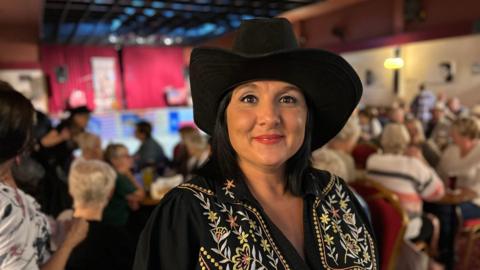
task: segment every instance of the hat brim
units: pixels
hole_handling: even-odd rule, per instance
[[[311,144],[312,150],[323,146],[341,130],[358,103],[362,94],[362,84],[355,71],[342,57],[326,51],[315,49],[299,49],[280,51],[274,53],[257,56],[244,55],[221,49],[220,48],[197,48],[192,51],[190,65],[190,78],[195,122],[200,129],[211,135],[214,129],[219,102],[224,95],[235,87],[246,82],[258,80],[277,80],[290,83],[300,88],[312,106],[314,124]]]

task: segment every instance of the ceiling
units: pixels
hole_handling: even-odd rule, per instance
[[[276,1],[254,0],[184,0],[164,1],[142,0],[45,0],[41,33],[41,38],[44,43],[93,45],[109,44],[130,45],[136,44],[159,45],[193,45],[224,34],[237,28],[242,20],[250,19],[254,17],[272,17],[311,4],[326,1],[324,0],[282,0]]]

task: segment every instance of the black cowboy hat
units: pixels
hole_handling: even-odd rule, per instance
[[[83,106],[73,107],[68,107],[66,111],[70,114],[68,115],[72,116],[76,114],[90,114],[92,112],[87,106],[81,105]]]
[[[261,18],[244,21],[241,25],[237,33],[232,50],[204,47],[196,48],[192,51],[190,63],[190,77],[194,114],[194,120],[200,129],[211,135],[214,129],[216,116],[219,103],[223,96],[237,86],[250,81],[261,80],[277,80],[291,83],[301,89],[312,107],[314,121],[311,145],[312,149],[320,148],[336,135],[342,128],[361,98],[362,92],[362,84],[354,69],[339,55],[319,49],[304,49],[299,47],[290,22],[283,18]]]

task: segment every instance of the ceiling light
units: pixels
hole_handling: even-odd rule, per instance
[[[163,39],[164,44],[168,46],[173,44],[173,42],[172,38],[166,37]]]
[[[137,44],[144,44],[145,42],[145,38],[143,37],[138,36],[135,40]]]
[[[108,38],[108,39],[110,43],[114,43],[118,42],[118,37],[116,35],[112,34],[110,34]]]
[[[384,62],[384,67],[388,69],[393,69],[393,70],[397,69],[401,69],[404,65],[404,60],[400,57],[395,57],[391,58],[387,58]]]

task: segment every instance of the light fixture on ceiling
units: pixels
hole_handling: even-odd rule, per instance
[[[404,60],[400,57],[393,57],[391,58],[387,58],[384,62],[384,66],[385,68],[394,70],[397,69],[401,69],[404,65]]]
[[[118,41],[118,37],[114,34],[110,34],[108,38],[109,42],[112,43],[117,43]]]
[[[173,43],[173,39],[169,37],[165,37],[163,40],[164,44],[168,46],[172,45]]]
[[[137,44],[145,44],[145,40],[146,41],[144,37],[138,36],[137,36],[135,40]]]
[[[403,68],[404,64],[404,60],[401,58],[400,53],[400,48],[395,48],[394,55],[395,53],[395,56],[390,58],[385,59],[384,64],[385,69],[396,70]]]

